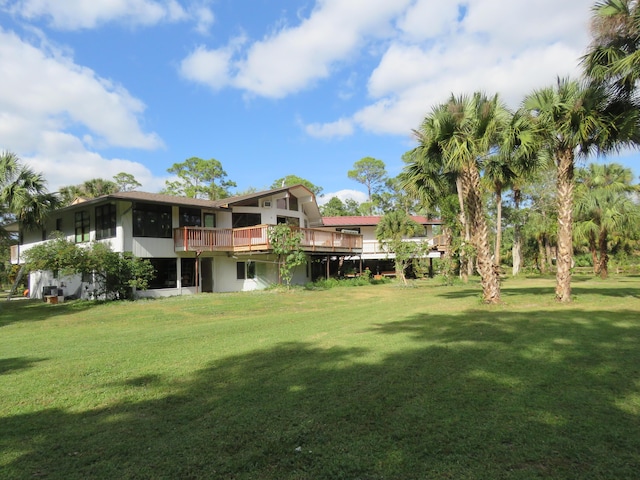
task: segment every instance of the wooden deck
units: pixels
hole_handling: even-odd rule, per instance
[[[272,249],[268,233],[269,225],[259,225],[255,226],[234,229],[194,227],[184,227],[173,230],[174,246],[176,252],[187,252],[191,251],[200,252],[246,252],[257,251],[266,252]],[[315,229],[292,227],[293,230],[301,232],[302,236],[301,246],[305,252],[354,254],[362,252],[362,236],[357,234],[333,232]]]

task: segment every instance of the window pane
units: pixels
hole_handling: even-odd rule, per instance
[[[216,215],[212,213],[205,213],[204,216],[204,226],[208,228],[215,228],[216,226]]]
[[[112,204],[96,207],[95,211],[96,225],[96,239],[112,238],[116,236],[116,206]]]
[[[181,273],[182,287],[190,287],[195,286],[195,280],[196,282],[195,273],[195,266],[196,258],[181,258]]]
[[[245,262],[237,262],[237,279],[245,279]]]
[[[256,277],[256,263],[254,262],[247,262],[246,268],[247,274],[247,278],[251,279],[255,279]]]
[[[172,238],[171,215],[171,207],[167,205],[136,204],[133,210],[133,236],[138,237]]]
[[[177,271],[177,260],[174,258],[148,258],[155,270],[155,277],[150,281],[149,288],[154,289],[174,287],[176,286]]]
[[[87,211],[75,212],[75,239],[76,243],[88,242],[90,238],[90,218]]]
[[[190,226],[194,226],[201,227],[201,213],[200,209],[180,207],[179,212],[179,227]]]
[[[232,224],[233,228],[239,228],[251,226],[260,225],[261,221],[261,214],[257,213],[232,213]]]

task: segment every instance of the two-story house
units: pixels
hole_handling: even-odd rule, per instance
[[[133,191],[116,193],[78,202],[52,213],[43,231],[22,231],[20,244],[12,249],[12,263],[20,263],[24,252],[47,239],[50,233],[56,231],[79,244],[95,241],[108,243],[115,252],[131,252],[138,257],[149,259],[155,269],[156,275],[147,291],[137,292],[139,296],[164,296],[211,292],[248,291],[264,288],[278,281],[277,259],[267,233],[270,225],[285,223],[302,232],[302,247],[308,258],[307,265],[296,269],[292,282],[301,285],[323,274],[332,256],[354,255],[362,253],[362,235],[355,233],[321,230],[322,218],[313,193],[303,186],[299,185],[227,198],[215,201]],[[91,278],[54,278],[52,272],[31,272],[29,280],[30,296],[40,298],[48,287],[53,285],[63,289],[64,295],[79,298],[89,297],[92,291]]]

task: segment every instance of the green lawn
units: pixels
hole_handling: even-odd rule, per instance
[[[24,300],[0,303],[0,479],[209,479],[636,479],[640,477],[640,276],[604,280],[574,277],[574,303],[567,306],[554,302],[554,279],[505,280],[502,306],[484,306],[478,285],[444,287],[433,281],[406,288],[394,284],[312,291],[213,294],[148,301],[95,305],[77,302],[54,305]]]

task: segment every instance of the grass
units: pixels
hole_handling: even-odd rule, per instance
[[[434,281],[403,288],[396,283],[329,290],[204,295],[127,303],[93,304],[79,301],[53,305],[25,300],[0,303],[0,477],[4,479],[134,479],[218,478],[230,479],[636,479],[640,465],[640,276],[599,279],[575,277],[573,304],[566,306],[553,301],[554,281],[550,277],[504,281],[502,306],[483,306],[478,285],[446,287]]]

